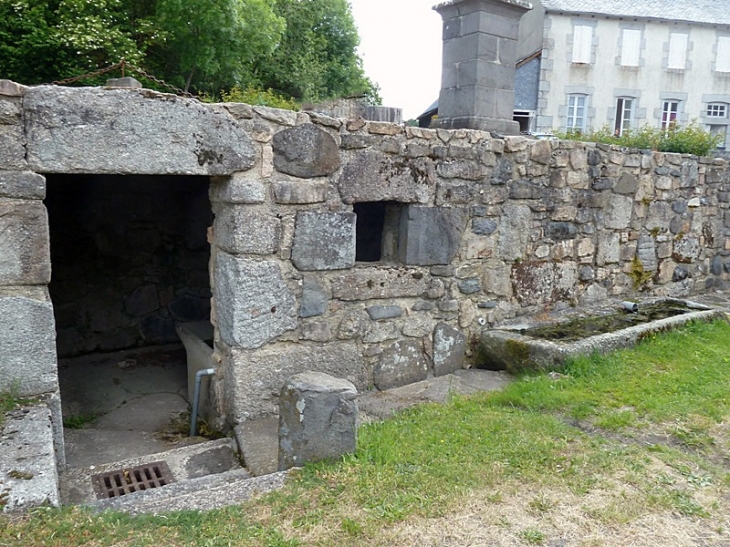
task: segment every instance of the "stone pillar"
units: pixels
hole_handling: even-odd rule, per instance
[[[279,435],[279,470],[284,470],[310,462],[338,458],[343,455],[354,451],[356,447],[358,409],[356,399],[357,391],[354,385],[347,380],[335,378],[323,373],[313,372],[306,372],[292,376],[282,389],[280,400]]]
[[[529,3],[521,0],[450,0],[434,7],[443,18],[443,49],[442,86],[439,99],[438,118],[432,126],[450,129],[464,128],[498,132],[508,134],[519,134],[519,124],[513,121],[514,97],[514,81],[520,17],[533,7]]]

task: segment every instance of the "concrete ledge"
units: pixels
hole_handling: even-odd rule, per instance
[[[46,406],[40,405],[20,408],[5,414],[4,423],[0,428],[0,511],[5,512],[20,511],[43,505],[59,506],[60,500],[50,410]]]

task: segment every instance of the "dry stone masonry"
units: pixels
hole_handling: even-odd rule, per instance
[[[275,413],[283,384],[295,374],[311,370],[349,380],[359,390],[388,388],[455,371],[476,359],[474,344],[482,330],[511,317],[641,294],[679,296],[726,285],[730,276],[730,171],[725,160],[634,150],[576,142],[538,141],[520,137],[498,138],[479,130],[431,130],[233,104],[210,105],[150,91],[89,88],[25,87],[2,81],[0,97],[0,390],[17,381],[25,395],[57,392],[54,319],[47,289],[52,270],[44,203],[45,177],[55,174],[102,175],[194,175],[207,177],[213,220],[209,230],[211,319],[215,326],[215,375],[210,396],[221,427]],[[128,303],[142,314],[155,299],[150,290]]]

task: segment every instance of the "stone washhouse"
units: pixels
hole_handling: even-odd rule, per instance
[[[0,390],[17,389],[21,395],[43,397],[49,405],[59,467],[64,461],[57,360],[61,356],[175,341],[178,323],[209,319],[214,326],[213,376],[207,392],[210,420],[221,430],[276,412],[279,394],[288,377],[303,371],[322,372],[351,381],[359,390],[391,388],[449,372],[474,362],[475,343],[483,329],[509,318],[619,297],[687,295],[727,284],[730,268],[730,171],[725,160],[567,142],[496,136],[477,130],[420,129],[381,122],[335,119],[312,112],[294,112],[237,104],[209,104],[141,89],[30,87],[0,81]]]

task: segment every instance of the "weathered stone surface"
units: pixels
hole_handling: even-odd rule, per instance
[[[379,390],[391,389],[426,379],[428,372],[428,366],[422,351],[420,343],[415,341],[399,341],[389,347],[380,355],[379,360],[373,371],[373,383]]]
[[[451,179],[456,178],[476,181],[481,180],[489,173],[489,169],[481,163],[474,161],[459,159],[454,159],[446,161],[440,162],[437,167],[437,173],[442,177]]]
[[[229,205],[221,209],[216,216],[214,223],[215,242],[218,247],[233,254],[248,254],[267,255],[275,253],[278,249],[279,236],[281,229],[281,221],[267,210],[256,206],[236,205]]]
[[[633,195],[637,192],[638,188],[638,179],[633,175],[629,173],[623,173],[614,187],[614,191],[620,194]]]
[[[27,87],[7,79],[0,79],[0,95],[12,97],[22,97],[25,93],[28,88]]]
[[[684,266],[679,265],[675,269],[673,273],[672,280],[674,282],[679,282],[685,280],[689,275],[689,270]]]
[[[613,229],[624,229],[628,227],[631,219],[633,208],[633,199],[627,196],[615,195],[611,195],[605,214],[605,227]]]
[[[534,142],[530,148],[530,159],[535,162],[545,165],[549,164],[552,154],[552,146],[550,140],[539,140]]]
[[[402,212],[399,233],[399,248],[400,258],[403,263],[409,265],[422,265],[449,264],[458,251],[462,233],[468,216],[468,210],[464,208],[444,208],[413,206],[409,206]]]
[[[355,228],[356,222],[356,213],[334,213],[301,211],[297,215],[292,254],[292,261],[299,270],[329,270],[350,268],[355,264],[356,238]]]
[[[17,171],[0,171],[0,197],[6,197],[20,199],[44,199],[46,195],[46,178],[36,173]]]
[[[32,169],[39,172],[53,172],[133,174],[137,173],[215,175],[226,175],[250,169],[254,163],[255,150],[249,138],[237,125],[234,119],[220,110],[208,107],[197,101],[144,90],[106,90],[98,88],[63,88],[55,86],[30,87],[24,98],[28,161]]]
[[[283,281],[280,267],[274,262],[244,259],[218,252],[215,270],[215,295],[217,325],[222,339],[229,345],[245,348],[256,348],[268,342],[286,331],[296,328],[296,302],[295,297]]]
[[[304,278],[302,295],[299,316],[303,318],[322,315],[326,311],[330,298],[329,293],[323,283],[317,278],[313,276],[308,276]]]
[[[356,450],[358,408],[356,399],[357,391],[354,385],[348,381],[317,372],[306,372],[295,375],[286,382],[281,392],[279,410],[279,470],[284,470],[310,462],[335,459]]]
[[[47,299],[43,301],[21,296],[0,296],[0,391],[7,391],[16,387],[20,396],[31,396],[56,391],[58,386],[55,339],[55,327],[52,304]]]
[[[253,111],[266,120],[273,122],[280,125],[293,126],[297,123],[297,113],[289,110],[257,105],[258,106],[253,106]]]
[[[689,236],[684,236],[674,241],[673,252],[672,256],[676,262],[683,263],[690,263],[695,261],[699,258],[701,250],[700,244],[698,238]]]
[[[22,104],[20,99],[14,98],[0,98],[0,125],[20,125],[22,118]]]
[[[403,309],[399,306],[389,305],[391,306],[383,306],[380,305],[376,306],[369,306],[366,310],[371,319],[375,321],[400,317],[403,315]]]
[[[365,269],[352,271],[332,279],[332,294],[334,298],[348,301],[421,296],[427,290],[430,279],[420,270],[415,269],[399,268],[400,269],[377,270]]]
[[[47,212],[42,202],[10,199],[0,199],[0,285],[43,285],[49,283],[51,273],[49,239]]]
[[[274,199],[276,203],[288,205],[320,203],[326,201],[329,186],[326,182],[310,183],[299,181],[282,181],[272,183],[274,195]]]
[[[397,324],[392,321],[387,322],[379,322],[371,323],[366,329],[362,338],[363,343],[368,344],[375,344],[391,340],[395,340],[399,338],[399,330]]]
[[[469,279],[462,279],[458,281],[458,285],[459,291],[463,294],[473,294],[479,292],[481,289],[481,284],[479,278],[471,278]]]
[[[255,204],[264,203],[266,192],[262,179],[249,172],[236,173],[229,177],[215,177],[211,178],[211,182],[209,195],[212,202],[223,202],[237,204]]]
[[[397,201],[405,203],[425,203],[434,196],[436,178],[433,163],[430,159],[424,158],[409,159],[394,157],[375,151],[367,150],[358,153],[344,166],[339,181],[339,189],[342,199],[347,203],[370,201]]]
[[[574,223],[568,222],[551,222],[547,224],[546,235],[549,238],[557,241],[573,239],[576,237],[578,230]]]
[[[504,158],[500,158],[496,163],[493,170],[491,182],[493,184],[505,184],[512,179],[513,171],[513,167],[512,162]]]
[[[578,280],[577,266],[574,262],[555,263],[523,262],[512,266],[512,281],[516,298],[524,305],[542,305],[560,302],[569,302],[575,297]]]
[[[355,341],[335,341],[325,344],[310,342],[279,344],[257,350],[233,349],[228,359],[228,369],[225,373],[225,386],[229,406],[226,411],[232,423],[273,415],[277,412],[280,392],[288,378],[296,374],[307,371],[321,372],[351,381],[359,391],[365,390],[372,380],[370,376],[360,348]]]
[[[0,124],[0,164],[4,169],[15,170],[27,170],[27,162],[25,156],[25,141],[22,126],[16,125],[4,125]]]
[[[438,323],[435,328],[433,334],[433,371],[435,376],[440,376],[452,373],[462,368],[464,363],[464,357],[466,349],[466,337],[462,332],[445,323]]]
[[[483,218],[474,218],[472,222],[472,232],[478,235],[489,235],[493,233],[497,230],[498,226],[497,222],[491,219]]]
[[[301,339],[319,342],[328,342],[333,339],[330,324],[323,320],[305,322],[301,327]]]
[[[309,122],[277,133],[273,137],[272,145],[274,152],[274,166],[278,171],[301,178],[310,178],[330,175],[340,168],[339,148],[333,137],[326,131]]]
[[[504,212],[500,220],[500,224],[498,248],[498,254],[499,258],[509,261],[513,261],[519,258],[524,258],[525,250],[529,236],[532,214],[530,208],[524,205],[519,205],[509,204],[504,207]]]
[[[656,271],[658,264],[656,254],[656,247],[654,238],[650,235],[641,235],[639,238],[637,248],[637,257],[641,262],[645,271]]]

